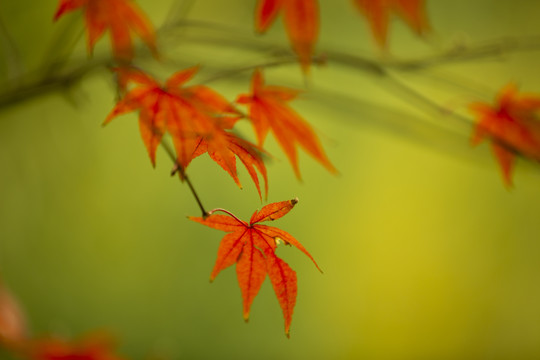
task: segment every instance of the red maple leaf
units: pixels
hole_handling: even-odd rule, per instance
[[[388,30],[389,22],[391,13],[395,13],[405,21],[418,35],[422,35],[430,29],[429,23],[425,13],[425,0],[353,0],[354,4],[367,19],[370,25],[372,33],[380,47],[385,48],[387,44]]]
[[[480,102],[476,102],[469,105],[469,109],[476,115],[478,121],[474,130],[472,138],[473,145],[477,145],[487,137],[491,139],[491,146],[502,172],[504,183],[508,186],[512,186],[512,171],[515,159],[517,153],[540,161],[540,123],[538,119],[540,108],[540,96],[530,94],[520,95],[515,84],[508,84],[498,93],[495,106]]]
[[[117,70],[121,89],[126,92],[105,120],[104,125],[119,115],[138,110],[140,132],[152,163],[155,167],[156,149],[161,142],[163,135],[168,132],[172,137],[176,152],[178,165],[185,169],[193,159],[207,151],[211,158],[230,174],[238,185],[240,185],[237,175],[235,155],[242,161],[261,195],[260,188],[255,168],[261,173],[267,187],[266,170],[259,151],[256,146],[239,138],[228,131],[240,117],[240,112],[222,96],[213,90],[203,85],[183,86],[197,73],[198,67],[192,67],[173,74],[163,85],[142,71],[131,68],[122,68]],[[128,90],[130,84],[135,86]]]
[[[319,8],[317,0],[259,0],[256,7],[255,24],[256,31],[263,33],[269,28],[276,18],[279,12],[283,12],[285,28],[292,46],[299,58],[303,71],[307,73],[311,62],[311,57],[313,53],[319,30]]]
[[[268,273],[283,314],[285,321],[285,332],[288,337],[297,293],[297,279],[295,271],[290,268],[288,264],[274,254],[279,242],[282,241],[286,244],[295,246],[310,258],[319,270],[318,266],[312,257],[307,251],[296,239],[286,232],[277,228],[258,224],[265,221],[280,219],[290,211],[299,200],[295,199],[266,205],[259,211],[255,211],[248,223],[239,219],[227,210],[217,209],[210,211],[208,217],[190,217],[190,219],[215,229],[229,232],[223,238],[218,250],[218,256],[213,270],[210,277],[211,282],[224,269],[236,263],[237,276],[243,299],[243,318],[248,321],[251,305]],[[228,214],[224,215],[214,214],[219,211]]]
[[[153,27],[143,11],[132,0],[60,0],[59,6],[54,17],[55,21],[66,13],[80,8],[84,11],[87,34],[88,52],[92,52],[95,44],[108,28],[114,55],[117,59],[124,60],[132,60],[134,51],[133,50],[132,33],[137,34],[156,56],[157,53],[155,32]]]
[[[28,354],[29,359],[34,360],[123,360],[124,358],[116,354],[114,350],[116,345],[114,340],[109,334],[103,333],[95,333],[86,336],[80,340],[70,341],[60,338],[53,337],[36,340],[31,343],[29,347]]]
[[[331,172],[335,174],[336,170],[327,157],[315,133],[309,124],[286,103],[292,100],[298,95],[299,91],[285,87],[265,85],[261,70],[256,70],[252,79],[251,94],[240,95],[237,100],[238,103],[247,105],[249,109],[249,115],[255,129],[259,145],[262,146],[270,129],[281,147],[289,159],[298,178],[301,178],[298,163],[296,145],[300,146]]]

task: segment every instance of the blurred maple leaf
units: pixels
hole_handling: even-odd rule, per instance
[[[540,109],[540,96],[531,94],[519,94],[516,84],[508,84],[498,93],[495,106],[480,102],[471,103],[468,108],[477,116],[477,123],[473,133],[472,140],[473,145],[477,145],[486,138],[490,138],[492,149],[501,169],[504,183],[508,187],[512,186],[512,172],[516,154],[517,153],[540,161],[540,123],[538,117]]]
[[[74,341],[68,341],[62,338],[52,337],[35,340],[29,345],[28,356],[30,360],[124,360],[124,357],[119,356],[115,352],[116,343],[112,336],[103,332],[88,334],[81,339]]]
[[[283,12],[285,28],[294,51],[298,55],[303,71],[308,73],[311,59],[318,36],[319,28],[319,6],[317,0],[259,0],[256,7],[255,26],[257,32],[264,33],[272,24],[275,20],[279,12]]]
[[[66,13],[82,8],[84,12],[87,32],[88,52],[92,52],[95,44],[108,28],[109,31],[114,55],[117,59],[127,61],[132,60],[134,51],[133,49],[132,36],[133,32],[139,36],[155,55],[157,54],[155,32],[153,26],[144,13],[132,0],[60,0],[59,5],[54,17],[55,21]]]
[[[295,246],[310,258],[318,269],[320,270],[314,259],[296,239],[286,232],[277,228],[258,224],[261,222],[278,219],[287,214],[299,200],[291,200],[268,204],[259,211],[255,211],[248,223],[239,219],[227,210],[219,209],[212,210],[207,218],[197,217],[190,217],[190,219],[212,228],[228,232],[224,237],[219,247],[216,263],[210,277],[211,282],[224,269],[236,263],[237,276],[243,299],[243,318],[248,321],[251,305],[261,286],[268,274],[283,313],[285,321],[285,332],[288,337],[297,294],[297,279],[295,271],[290,268],[288,264],[274,254],[280,240],[286,244]],[[213,214],[218,211],[224,212],[228,215]]]
[[[428,20],[425,13],[425,0],[353,0],[354,4],[366,18],[370,24],[371,30],[376,41],[381,48],[385,48],[387,44],[388,30],[389,22],[391,13],[395,13],[400,17],[419,35],[426,33],[430,28]]]
[[[259,146],[263,145],[269,130],[271,129],[277,141],[289,159],[297,177],[301,179],[298,163],[298,157],[296,147],[297,143],[320,163],[333,173],[337,172],[327,157],[315,133],[309,124],[291,108],[286,104],[298,95],[299,91],[285,87],[265,85],[261,70],[256,70],[252,78],[251,93],[238,96],[237,102],[249,106],[249,115],[255,129]]]
[[[27,340],[28,332],[24,314],[17,300],[7,288],[0,283],[0,344],[8,349],[16,350]]]
[[[198,67],[193,67],[175,73],[162,85],[144,72],[131,68],[123,68],[117,69],[121,91],[126,92],[105,120],[104,125],[119,115],[139,110],[139,125],[141,136],[146,147],[152,163],[155,167],[156,150],[166,132],[171,135],[177,156],[177,165],[185,169],[193,158],[207,152],[214,161],[230,174],[236,183],[240,186],[236,168],[236,155],[242,161],[262,197],[259,183],[255,168],[263,175],[267,192],[267,181],[266,170],[258,148],[247,141],[241,139],[228,131],[241,116],[241,113],[222,96],[213,90],[203,85],[183,86],[197,73]],[[135,84],[132,89],[128,90],[129,84]]]

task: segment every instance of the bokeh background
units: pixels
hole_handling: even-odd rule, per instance
[[[430,111],[407,92],[360,69],[331,63],[314,69],[306,82],[295,63],[267,70],[268,82],[308,89],[293,106],[314,125],[340,175],[333,176],[305,154],[301,154],[302,183],[296,180],[288,162],[273,140],[268,141],[269,203],[299,196],[300,204],[276,225],[289,232],[305,245],[324,270],[322,276],[304,255],[292,248],[279,248],[278,253],[298,272],[299,292],[289,340],[283,334],[283,317],[268,280],[255,300],[249,325],[242,322],[240,293],[233,268],[222,273],[212,285],[208,281],[222,233],[188,221],[185,216],[200,214],[187,187],[168,175],[172,163],[160,149],[156,169],[152,169],[138,132],[135,114],[122,116],[103,129],[100,125],[114,104],[116,89],[109,72],[98,69],[64,91],[49,93],[0,109],[0,276],[21,301],[33,333],[74,337],[96,329],[108,329],[119,338],[121,354],[136,360],[158,355],[168,359],[464,359],[531,359],[540,357],[540,167],[519,159],[515,174],[515,189],[505,190],[487,144],[471,149],[468,134],[471,128],[452,117],[451,112],[463,113],[469,101],[491,101],[497,89],[514,80],[525,91],[540,92],[539,51],[506,51],[482,59],[443,64],[406,73],[397,71],[394,76],[447,109],[448,113]],[[377,50],[364,20],[348,0],[321,0],[322,24],[319,51],[339,51],[386,61],[420,58],[489,41],[539,36],[540,2],[523,0],[427,1],[427,12],[434,31],[424,39],[419,39],[399,20],[392,21],[389,55]],[[165,76],[182,67],[201,63],[203,69],[195,81],[226,74],[209,84],[232,99],[248,89],[250,72],[233,73],[231,69],[272,61],[274,45],[288,46],[280,20],[263,38],[253,34],[254,0],[198,0],[191,2],[164,0],[138,0],[155,25],[200,20],[201,27],[183,26],[162,35],[163,64],[147,58],[139,65]],[[0,1],[0,17],[18,52],[2,46],[2,87],[17,86],[17,73],[39,75],[77,41],[69,64],[88,62],[80,15],[72,14],[53,24],[56,0]],[[262,205],[244,169],[239,170],[245,187],[242,191],[208,156],[195,160],[188,171],[207,208],[224,207],[245,218]],[[223,38],[265,44],[266,50],[224,44]],[[100,41],[93,59],[108,56],[109,40]],[[250,126],[244,123],[238,129],[252,140]]]

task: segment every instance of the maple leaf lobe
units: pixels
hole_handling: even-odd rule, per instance
[[[317,0],[259,0],[256,5],[255,18],[255,28],[258,33],[263,33],[271,26],[280,12],[283,13],[283,22],[292,48],[298,57],[303,73],[307,74],[309,71],[311,60],[318,37],[319,27],[319,8]]]
[[[280,218],[288,213],[298,202],[298,198],[294,198],[296,199],[269,204],[265,206],[259,211],[255,211],[250,220],[250,225],[265,221],[273,221]]]
[[[301,179],[298,161],[297,147],[301,147],[310,155],[332,173],[338,172],[327,157],[321,144],[315,132],[307,122],[286,103],[297,97],[298,90],[277,86],[265,85],[261,69],[256,69],[253,74],[251,84],[251,94],[241,94],[235,102],[247,106],[249,110],[249,116],[255,131],[259,146],[263,145],[270,129],[275,138],[289,160],[298,179]]]
[[[91,54],[96,43],[104,34],[108,30],[109,32],[114,56],[117,60],[124,61],[131,61],[134,55],[132,35],[136,34],[146,45],[152,52],[155,57],[158,57],[155,31],[152,24],[143,11],[132,0],[60,0],[58,8],[52,20],[56,21],[62,16],[67,13],[78,9],[82,9],[84,13],[85,22],[87,33],[87,41],[88,53]]]
[[[419,37],[429,31],[430,27],[428,19],[425,12],[425,0],[353,0],[353,2],[362,15],[364,15],[368,21],[374,38],[379,47],[385,49],[388,41],[388,30],[391,14],[395,14],[401,18]]]

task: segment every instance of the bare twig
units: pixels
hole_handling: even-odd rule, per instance
[[[173,150],[168,143],[162,139],[161,144],[170,158],[175,164],[175,170],[172,175],[177,171],[179,172],[183,181],[185,181],[194,197],[202,213],[202,217],[205,218],[209,215],[208,214],[205,209],[200,198],[193,185],[190,179],[185,172],[184,168],[178,163],[177,158]]]
[[[319,56],[315,56],[313,62],[319,64],[325,62],[350,67],[358,71],[377,76],[384,76],[388,70],[407,71],[418,71],[445,64],[456,63],[489,58],[515,52],[540,50],[540,37],[531,37],[527,38],[510,38],[477,45],[455,47],[436,55],[414,60],[398,61],[386,61],[361,55],[350,54],[332,50],[322,50]],[[161,36],[172,35],[179,29],[188,28],[197,28],[209,30],[212,34],[204,34],[183,32],[181,37],[175,37],[174,44],[186,44],[190,43],[205,44],[221,47],[235,48],[267,54],[279,54],[278,57],[251,65],[225,70],[218,74],[205,80],[205,82],[213,81],[223,77],[250,70],[256,67],[275,67],[295,63],[296,59],[288,47],[276,45],[260,39],[256,39],[230,27],[219,24],[182,19],[174,23],[168,23],[158,30]],[[65,69],[61,71],[46,71],[51,69],[50,65],[43,72],[43,78],[34,74],[21,74],[20,86],[5,90],[0,92],[0,110],[22,101],[54,91],[63,90],[67,88],[66,84],[72,85],[96,68],[110,66],[112,59],[93,60],[83,61],[83,65],[73,66],[68,65],[82,61],[77,59],[69,60],[65,57],[60,60],[65,62],[51,68],[56,69]]]
[[[469,126],[472,121],[455,113],[450,113],[429,98],[397,79],[391,72],[421,72],[436,66],[493,58],[505,54],[527,51],[540,51],[540,37],[525,38],[503,39],[476,45],[455,47],[435,55],[417,59],[401,61],[390,61],[331,50],[321,51],[319,56],[313,56],[313,63],[322,64],[326,62],[385,80],[380,82],[394,92],[398,92],[400,97],[405,97],[429,113],[439,116],[443,114]],[[203,80],[206,83],[225,78],[233,78],[239,74],[250,71],[257,67],[264,68],[283,66],[297,63],[297,60],[288,47],[274,44],[248,36],[243,32],[225,25],[182,19],[175,22],[169,22],[159,30],[160,36],[172,35],[180,29],[190,28],[205,29],[205,32],[182,32],[182,36],[175,38],[175,44],[187,44],[191,43],[212,45],[218,47],[236,48],[265,54],[265,60],[239,67],[223,69]],[[48,66],[42,73],[22,74],[20,85],[0,91],[0,111],[21,102],[56,91],[65,91],[96,70],[111,66],[114,62],[110,58],[98,60],[88,60],[77,66],[69,65],[78,63],[76,59],[69,60],[65,56],[59,66]],[[205,211],[189,179],[185,178],[204,215]],[[168,152],[176,163],[173,151],[168,147]],[[515,152],[519,152],[507,144],[503,145]],[[184,171],[179,167],[182,176]]]
[[[85,77],[89,75],[94,71],[112,66],[112,63],[108,61],[89,61],[80,66],[60,73],[55,73],[42,77],[35,75],[28,74],[24,79],[19,86],[0,92],[0,111],[4,110],[21,102],[25,102],[37,97],[60,91],[65,91],[77,84]]]

